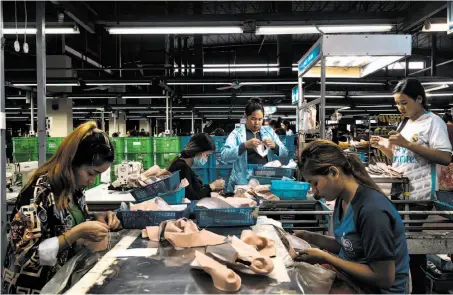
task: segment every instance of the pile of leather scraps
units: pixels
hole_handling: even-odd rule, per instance
[[[244,208],[255,207],[257,206],[257,202],[251,198],[229,197],[224,197],[217,193],[211,193],[211,198],[204,198],[200,200],[196,203],[196,206],[201,208],[208,209],[236,208]]]
[[[264,199],[265,200],[280,200],[279,198],[272,193],[270,189],[270,185],[260,185],[258,181],[255,179],[251,179],[248,185],[246,186],[242,186],[236,190],[235,195],[235,197],[244,198],[251,198],[255,197]]]
[[[216,234],[206,230],[199,230],[196,224],[191,220],[183,218],[176,220],[170,220],[162,222],[159,226],[150,226],[142,231],[142,238],[148,238],[152,241],[157,241],[166,240],[175,247],[182,248],[202,247],[206,246],[224,244],[226,237]]]
[[[234,292],[240,289],[241,285],[241,277],[233,270],[252,275],[269,275],[274,269],[274,264],[270,257],[275,256],[275,241],[258,235],[250,230],[244,230],[241,235],[241,240],[234,236],[227,238],[225,243],[218,245],[206,247],[205,254],[197,251],[194,260],[191,265],[192,268],[200,269],[205,271],[210,275],[216,288],[225,292]]]
[[[144,187],[148,185],[167,178],[173,174],[165,169],[161,169],[158,165],[154,165],[154,166],[145,171],[146,172],[141,173],[137,170],[131,170],[127,177],[127,182],[126,186],[130,188],[137,188]],[[118,187],[122,185],[118,179],[111,184],[114,188]]]
[[[398,178],[402,178],[403,174],[397,171],[390,166],[384,163],[378,163],[374,164],[376,165],[370,164],[367,168],[367,170],[370,175],[378,175],[381,177]]]
[[[161,198],[157,197],[150,200],[149,200],[136,204],[129,203],[129,210],[132,211],[140,211],[138,210],[145,211],[170,211],[174,210],[170,205]]]

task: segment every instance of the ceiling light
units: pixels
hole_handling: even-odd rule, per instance
[[[70,96],[67,98],[72,99],[114,99],[118,97],[115,96],[104,96],[106,97],[100,96]]]
[[[257,26],[255,34],[258,35],[269,35],[290,34],[314,34],[319,33],[315,26]]]
[[[203,67],[206,68],[231,68],[250,67],[277,67],[280,65],[277,63],[273,63],[275,64],[204,64]]]
[[[426,82],[420,83],[423,85],[449,85],[453,84],[453,81],[444,81],[442,82]]]
[[[279,71],[279,67],[258,67],[242,68],[237,67],[239,68],[203,68],[203,72],[227,72],[225,73],[234,72],[274,72]]]
[[[219,95],[214,96],[210,95],[212,96],[206,95],[207,96],[197,95],[184,95],[183,98],[229,98],[232,96],[230,95]]]
[[[182,27],[111,27],[106,30],[111,34],[178,34],[176,35],[185,34],[200,34],[204,35],[213,34],[243,34],[243,28],[238,26],[227,26],[223,27],[221,26],[199,27],[195,27],[186,26]]]
[[[386,83],[380,82],[338,82],[332,81],[330,82],[328,81],[324,83],[327,85],[386,85]],[[317,83],[320,84],[320,82]]]
[[[326,95],[325,98],[344,98],[344,96],[338,95]],[[304,98],[320,98],[320,95],[304,95]]]
[[[241,82],[240,85],[275,85],[296,85],[299,83],[296,81],[292,82],[288,81],[281,81],[269,82],[265,81],[267,82]]]
[[[196,106],[195,109],[218,109],[235,108],[241,108],[243,107],[233,106]]]
[[[13,97],[15,96],[8,96],[7,99],[11,99],[22,100],[26,100],[27,98],[26,97],[18,96]]]
[[[423,32],[444,32],[448,31],[448,24],[446,23],[428,23],[424,25],[422,29]]]
[[[21,110],[21,108],[19,107],[9,107],[5,108],[5,110]]]
[[[79,86],[79,83],[77,82],[73,82],[75,83],[46,83],[46,86],[49,87],[66,87]],[[37,86],[37,83],[13,83],[10,85],[17,87],[28,87]]]
[[[420,61],[421,62],[409,62],[409,69],[412,70],[417,70],[424,69],[425,65],[424,62]],[[391,70],[404,70],[405,68],[405,62],[398,62],[388,65],[388,68]],[[384,67],[383,70],[385,70]]]
[[[214,82],[168,82],[167,85],[229,85],[232,83]]]
[[[453,93],[449,92],[451,93],[427,93],[426,95],[429,97],[440,97],[453,96]]]
[[[46,29],[45,27],[45,34],[63,34],[61,35],[68,34],[78,34],[80,33],[77,27],[69,27],[51,28],[47,27]],[[3,34],[7,35],[20,34],[27,34],[32,35],[36,34],[37,30],[36,28],[26,28],[28,29],[22,28],[4,28],[3,30]]]
[[[386,32],[392,30],[392,25],[337,25],[333,25],[331,26],[319,26],[319,30],[320,30],[324,33],[352,33],[373,32]]]
[[[274,98],[282,97],[286,97],[285,96],[284,94],[272,94],[266,95],[268,94],[264,94],[260,95],[239,95],[235,96],[238,98],[242,98],[257,97],[255,96],[259,97]]]
[[[373,95],[351,95],[350,98],[393,98],[393,95],[387,94],[377,94]]]
[[[444,84],[442,85],[436,86],[431,88],[425,89],[425,92],[430,92],[443,89],[450,87],[446,84]]]
[[[168,96],[122,96],[123,99],[158,99],[165,98]]]
[[[85,85],[90,86],[127,86],[131,85],[136,86],[144,86],[153,84],[150,82],[104,82],[92,82],[88,83],[85,83]]]
[[[391,105],[367,105],[369,106],[365,105],[359,105],[361,106],[356,106],[356,108],[367,108],[365,109],[372,108],[379,108],[390,107],[394,107]]]

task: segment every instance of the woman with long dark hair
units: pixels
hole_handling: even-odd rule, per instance
[[[409,258],[404,226],[400,216],[392,204],[384,195],[368,174],[364,166],[358,157],[352,154],[344,153],[340,147],[332,142],[324,140],[317,140],[307,145],[301,153],[299,168],[305,180],[310,183],[316,198],[323,198],[328,201],[336,201],[333,221],[334,233],[333,237],[313,233],[306,231],[296,231],[295,235],[322,249],[312,248],[304,250],[299,258],[304,261],[311,263],[328,263],[365,285],[374,293],[397,293],[402,294],[408,292],[409,264]]]
[[[189,184],[186,188],[185,194],[187,199],[194,200],[198,200],[206,197],[210,197],[210,193],[214,191],[221,191],[225,185],[225,180],[217,180],[208,185],[204,185],[195,172],[190,168],[195,164],[198,166],[202,166],[206,164],[209,157],[216,149],[215,144],[210,135],[206,133],[201,133],[193,136],[185,148],[181,151],[180,155],[173,160],[168,167],[168,171],[173,172],[179,171],[180,179],[188,179]]]
[[[101,241],[107,237],[108,231],[117,229],[121,224],[114,213],[110,211],[97,214],[91,217],[91,221],[85,221],[90,217],[86,203],[83,189],[93,183],[96,177],[108,169],[114,159],[113,147],[107,135],[102,130],[98,129],[95,122],[88,122],[81,125],[70,134],[65,137],[54,156],[42,166],[38,168],[19,194],[12,215],[10,223],[11,230],[9,236],[4,265],[2,292],[6,294],[25,293],[38,293],[55,274],[74,254],[74,245],[80,239],[96,242]]]

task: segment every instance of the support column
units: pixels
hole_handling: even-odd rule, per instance
[[[36,4],[36,47],[37,69],[37,94],[38,116],[37,132],[38,134],[38,144],[39,164],[40,166],[45,163],[46,159],[46,49],[45,26],[45,6],[46,2],[38,1]]]
[[[321,59],[321,83],[320,87],[321,99],[319,110],[320,126],[320,135],[321,139],[325,139],[325,131],[326,133],[325,127],[326,123],[325,118],[326,96],[326,57],[322,56]]]
[[[112,136],[114,132],[115,133],[119,133],[120,138],[121,137],[125,137],[127,132],[126,125],[126,114],[123,112],[120,111],[116,112],[112,112],[112,113],[109,118],[109,135]]]
[[[6,124],[5,103],[6,101],[4,67],[4,47],[0,45],[0,148],[0,197],[1,203],[0,202],[1,229],[1,247],[0,260],[2,261],[1,270],[3,275],[3,262],[5,258],[6,249],[7,245],[7,234],[6,225],[7,227],[6,210],[7,205],[6,198],[6,138]],[[3,4],[1,0],[0,1],[0,40],[3,40]]]
[[[50,128],[49,133],[51,137],[64,137],[73,131],[73,119],[72,100],[65,97],[54,99],[47,105],[47,115],[50,121]]]
[[[292,66],[293,59],[292,40],[292,35],[277,35],[277,54],[279,66],[282,67],[286,67],[283,69],[281,68],[279,71],[279,77],[293,77]],[[278,2],[278,13],[292,13],[292,2],[288,1]]]
[[[436,33],[433,33],[431,36],[431,76],[436,76],[437,74],[436,64],[437,56],[437,37]]]
[[[30,112],[31,116],[30,120],[31,120],[30,130],[29,132],[30,136],[34,136],[35,132],[35,122],[34,103],[33,94],[31,91],[27,91],[26,96],[30,104]]]

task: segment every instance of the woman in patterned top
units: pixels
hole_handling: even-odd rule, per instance
[[[17,199],[10,223],[11,229],[8,239],[8,246],[4,262],[2,293],[23,293],[27,294],[38,293],[54,275],[74,254],[74,245],[80,239],[95,242],[101,241],[108,236],[108,231],[117,229],[120,225],[119,221],[111,211],[97,214],[88,222],[88,210],[85,200],[83,189],[93,183],[96,177],[108,169],[114,159],[113,147],[107,135],[97,127],[95,122],[88,122],[81,125],[65,138],[54,156],[36,171],[28,183],[24,186]]]

